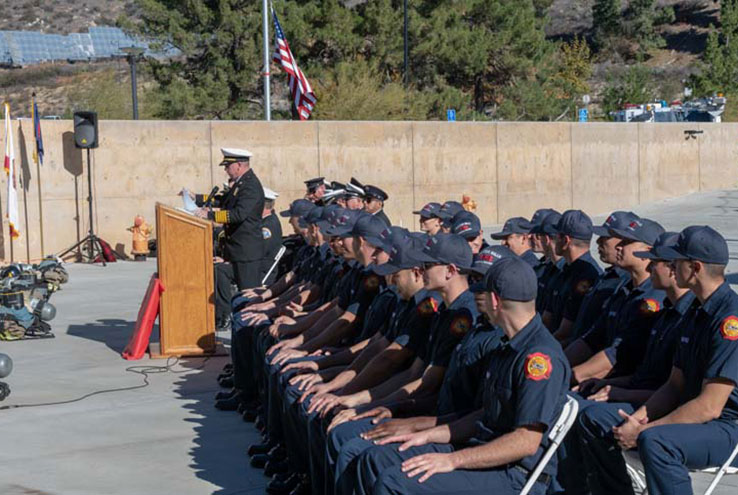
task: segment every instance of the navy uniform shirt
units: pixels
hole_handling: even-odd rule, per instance
[[[701,306],[697,299],[690,308],[689,320],[684,327],[675,359],[674,366],[683,371],[685,382],[684,393],[679,402],[683,404],[697,397],[701,392],[704,380],[719,379],[727,379],[738,385],[738,297],[725,281]],[[738,387],[734,387],[723,409],[720,419],[736,421],[738,417]]]
[[[354,314],[358,325],[362,325],[364,316],[372,302],[386,284],[384,277],[377,275],[371,268],[358,266],[359,271],[349,303],[346,307],[341,306],[346,312]]]
[[[392,315],[399,300],[395,285],[388,285],[381,290],[371,303],[366,312],[363,319],[362,330],[354,341],[359,342],[369,338],[377,332],[383,333],[388,326]]]
[[[594,352],[604,351],[612,365],[617,367],[620,374],[629,375],[633,373],[645,354],[651,329],[656,321],[663,306],[663,301],[666,296],[663,290],[654,289],[650,277],[634,288],[630,280],[619,287],[613,295],[605,313],[601,317],[583,339]]]
[[[536,315],[522,330],[511,339],[502,337],[500,346],[491,353],[483,387],[483,418],[478,424],[478,430],[471,444],[485,443],[524,426],[539,424],[545,425],[546,429],[542,441],[535,454],[526,457],[516,462],[528,471],[532,471],[550,444],[548,436],[551,428],[557,420],[567,399],[571,370],[561,347],[542,323],[540,316]],[[547,474],[554,476],[558,467],[555,454],[543,471]]]
[[[552,281],[556,279],[563,269],[565,263],[565,259],[561,258],[557,262],[547,261],[545,264],[542,275],[538,278],[538,287],[536,299],[536,308],[537,312],[542,313],[546,306],[550,292],[549,288]]]
[[[582,301],[574,322],[571,335],[573,340],[582,336],[590,329],[604,311],[610,298],[618,287],[629,279],[628,273],[618,267],[610,266],[599,277],[594,285],[584,297]]]
[[[349,307],[354,297],[356,291],[357,279],[361,275],[360,271],[364,269],[356,260],[350,260],[344,266],[346,271],[341,281],[341,286],[338,293],[338,300],[337,304],[340,309],[344,311]]]
[[[529,249],[521,255],[520,254],[520,258],[527,262],[530,266],[535,268],[539,261],[538,257],[535,254],[532,249]]]
[[[431,325],[436,316],[439,312],[443,303],[441,296],[437,292],[420,289],[410,300],[405,302],[402,311],[390,331],[386,335],[387,339],[417,354],[424,346],[427,341]]]
[[[478,396],[487,366],[490,353],[499,346],[503,335],[502,330],[490,324],[484,316],[480,314],[474,327],[459,342],[453,352],[440,389],[436,411],[437,416],[442,416],[453,413],[462,415],[474,409],[475,401]]]
[[[629,382],[628,388],[637,389],[656,390],[667,381],[670,374],[680,334],[689,310],[695,299],[695,295],[691,292],[687,292],[673,305],[668,298],[664,300],[664,309],[652,328],[643,362],[638,367]],[[616,366],[615,374],[619,374]]]
[[[444,302],[432,321],[429,335],[425,345],[419,349],[418,356],[425,362],[426,366],[432,366],[447,367],[452,353],[454,349],[461,339],[473,326],[479,313],[477,309],[473,294],[467,289],[457,297],[447,308]]]
[[[273,212],[262,220],[262,235],[264,242],[264,253],[262,257],[261,268],[261,277],[263,278],[269,270],[273,264],[277,254],[282,246],[282,231],[280,221],[276,214]],[[276,280],[277,271],[276,267],[269,276],[270,281],[265,284],[268,286]]]
[[[343,287],[347,282],[344,280],[345,276],[350,275],[351,272],[348,263],[340,256],[338,257],[334,257],[329,261],[330,271],[321,287],[321,305],[334,299],[338,298],[342,291]]]
[[[564,318],[574,322],[582,301],[596,281],[602,271],[588,251],[571,263],[565,263],[561,273],[553,280],[550,289],[550,295],[547,300],[545,310],[551,313],[552,317],[549,328],[553,331],[557,330],[561,322]]]

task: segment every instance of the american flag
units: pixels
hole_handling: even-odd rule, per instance
[[[299,68],[294,58],[277,17],[272,8],[272,14],[275,26],[276,37],[275,52],[273,58],[275,62],[279,63],[288,75],[290,91],[300,120],[305,120],[309,119],[317,100],[310,84],[304,74]]]

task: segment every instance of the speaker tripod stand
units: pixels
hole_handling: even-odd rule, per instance
[[[62,252],[58,256],[62,259],[72,252],[77,251],[79,261],[86,263],[95,263],[98,259],[104,267],[107,265],[104,254],[103,249],[102,239],[96,236],[94,229],[93,212],[92,166],[90,155],[90,148],[87,148],[88,178],[88,194],[89,216],[89,228],[88,235],[72,246]],[[117,258],[122,259],[118,254],[111,250]]]

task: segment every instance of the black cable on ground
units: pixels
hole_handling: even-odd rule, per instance
[[[93,396],[109,393],[135,390],[144,388],[150,385],[149,379],[149,375],[170,372],[168,373],[179,374],[201,369],[205,366],[210,357],[206,357],[201,365],[195,368],[190,368],[183,370],[175,371],[171,368],[180,362],[178,357],[170,357],[164,366],[145,365],[141,366],[132,366],[125,369],[126,372],[137,374],[143,376],[143,383],[139,385],[119,388],[98,390],[70,400],[30,404],[21,404],[0,406],[0,410],[16,409],[68,404],[78,402]]]

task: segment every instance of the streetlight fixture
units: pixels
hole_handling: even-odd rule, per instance
[[[138,121],[138,111],[137,88],[136,68],[136,64],[143,54],[145,50],[141,47],[131,46],[121,48],[121,51],[126,54],[126,57],[130,67],[131,75],[132,106],[133,108],[133,119]]]

